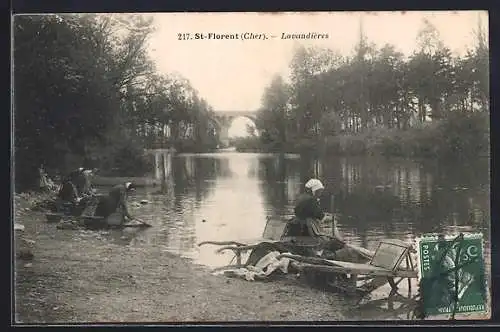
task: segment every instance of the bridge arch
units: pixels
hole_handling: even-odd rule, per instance
[[[215,111],[214,114],[213,119],[219,128],[219,139],[222,144],[226,146],[229,144],[229,130],[232,124],[233,120],[241,117],[249,119],[255,124],[257,117],[257,111]]]

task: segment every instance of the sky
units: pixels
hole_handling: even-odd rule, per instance
[[[477,28],[479,16],[484,29],[488,31],[488,15],[486,11],[417,11],[413,12],[340,12],[277,13],[157,13],[153,14],[156,30],[149,40],[149,53],[161,73],[177,73],[187,78],[199,93],[215,110],[228,111],[258,110],[264,90],[275,74],[280,74],[287,78],[289,74],[289,66],[295,46],[301,45],[313,45],[331,48],[344,55],[350,55],[359,39],[361,20],[365,36],[379,47],[387,43],[393,44],[397,50],[408,56],[417,48],[416,36],[423,25],[423,19],[427,18],[437,29],[444,44],[456,54],[463,55],[474,42],[473,31]],[[267,40],[178,40],[178,33],[196,33],[241,34],[245,32],[262,33],[278,36]],[[304,41],[280,39],[282,33],[309,33],[328,34],[328,39],[320,39]],[[248,121],[240,118],[235,120],[230,131],[231,136],[244,135]]]

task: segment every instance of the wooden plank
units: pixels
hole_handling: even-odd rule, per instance
[[[297,255],[287,254],[282,254],[277,257],[278,259],[282,258],[288,258],[304,263],[311,265],[337,267],[337,271],[347,271],[344,273],[351,274],[359,274],[363,275],[365,274],[380,273],[379,275],[389,275],[399,276],[403,277],[408,276],[410,277],[417,276],[417,272],[415,271],[399,269],[394,272],[390,270],[378,267],[373,266],[369,264],[363,264],[341,261],[336,261],[313,257],[306,257]]]
[[[310,264],[322,265],[339,266],[333,261],[327,260],[322,258],[314,257],[309,257],[297,255],[289,254],[282,254],[278,256],[277,255],[277,259],[286,258],[292,259],[298,261],[298,262],[302,262]]]
[[[335,266],[339,266],[347,269],[365,271],[391,271],[389,270],[381,267],[377,267],[369,264],[365,264],[355,263],[343,261],[337,261],[329,260],[330,264]]]
[[[362,247],[351,244],[346,244],[346,247],[352,249],[356,251],[369,260],[374,256],[375,253],[376,252]]]

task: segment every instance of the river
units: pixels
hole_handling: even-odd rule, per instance
[[[200,264],[213,266],[229,264],[230,254],[216,254],[211,246],[197,247],[198,242],[210,240],[249,240],[275,236],[282,228],[282,220],[293,214],[293,205],[306,180],[311,177],[320,177],[326,188],[322,204],[325,210],[337,214],[341,233],[347,241],[374,250],[381,239],[390,238],[412,241],[422,233],[433,232],[454,233],[484,231],[486,253],[489,258],[490,202],[489,161],[485,159],[466,164],[431,161],[422,162],[371,157],[346,158],[332,157],[317,159],[302,156],[228,152],[204,154],[182,154],[174,156],[164,150],[151,151],[154,167],[148,175],[160,181],[161,185],[139,188],[132,200],[149,200],[149,204],[134,208],[133,213],[156,227],[130,236],[121,234],[115,238],[120,242],[146,245],[153,242],[171,252],[187,257]],[[267,216],[276,222],[271,222],[265,231]]]

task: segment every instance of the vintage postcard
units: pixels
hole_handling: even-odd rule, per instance
[[[484,11],[329,12],[135,13],[75,13],[15,14],[12,19],[12,111],[14,207],[15,291],[14,324],[63,324],[126,323],[215,325],[221,322],[293,322],[385,320],[486,319],[491,315],[490,202],[489,44],[488,13]]]

